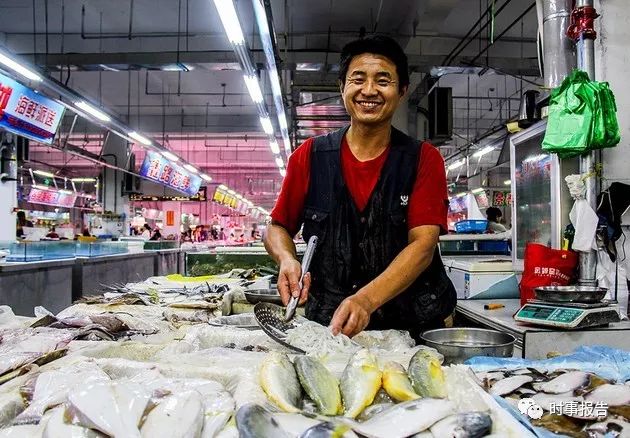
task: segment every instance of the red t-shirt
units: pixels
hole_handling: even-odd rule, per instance
[[[415,183],[409,201],[407,223],[409,229],[424,225],[439,225],[442,233],[447,233],[447,220],[448,198],[444,161],[438,150],[431,144],[424,142],[419,146],[422,148]],[[292,236],[300,229],[304,205],[309,185],[311,153],[313,138],[307,140],[293,152],[289,159],[285,176],[279,197],[271,214],[273,222],[284,226]],[[360,212],[364,209],[377,182],[389,152],[389,146],[379,157],[366,161],[360,161],[354,156],[344,136],[341,147],[341,164],[343,177],[350,194]]]

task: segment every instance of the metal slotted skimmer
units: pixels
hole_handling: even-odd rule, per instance
[[[289,321],[285,321],[285,308],[275,304],[264,302],[259,302],[254,307],[254,315],[262,330],[275,341],[293,351],[297,353],[305,354],[305,351],[286,342],[287,331],[299,327],[300,323],[299,318],[293,318]]]

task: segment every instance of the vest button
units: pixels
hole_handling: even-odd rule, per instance
[[[365,217],[361,217],[360,220],[361,223],[365,223],[366,222],[366,218]]]
[[[431,294],[430,297],[431,299],[435,300],[437,298],[435,294]]]
[[[316,220],[317,218],[317,214],[313,214],[311,218],[312,220]]]

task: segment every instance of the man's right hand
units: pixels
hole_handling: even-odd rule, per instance
[[[299,282],[301,275],[301,265],[299,261],[293,258],[288,258],[280,263],[277,286],[283,303],[286,307],[291,297],[299,297],[299,306],[305,303],[307,299],[311,281],[311,276],[309,272],[304,276],[302,290],[299,289]]]

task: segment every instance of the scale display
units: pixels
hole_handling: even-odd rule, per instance
[[[619,321],[619,315],[614,306],[584,309],[560,306],[536,304],[526,304],[518,311],[514,317],[516,321],[524,322],[536,325],[547,326],[569,329],[581,328],[602,325]]]

